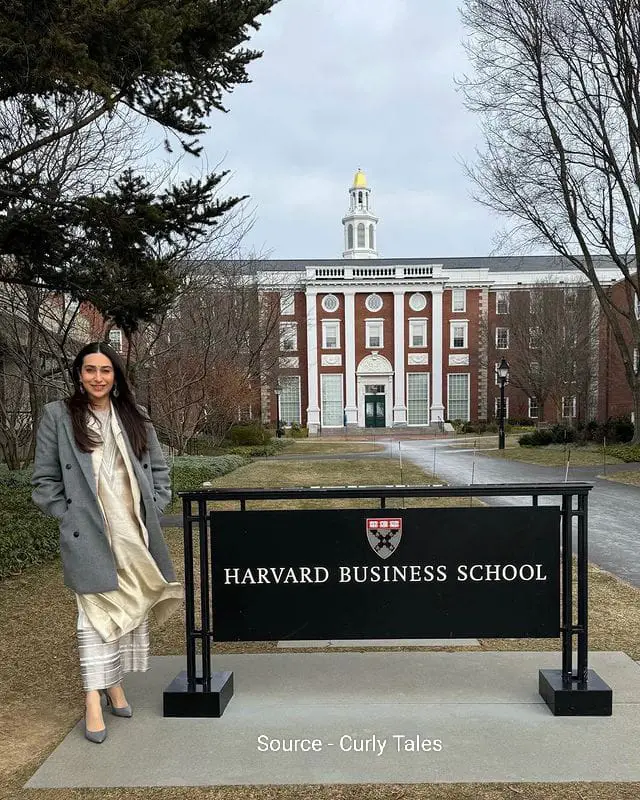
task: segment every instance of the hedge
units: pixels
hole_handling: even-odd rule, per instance
[[[42,514],[31,501],[30,470],[10,473],[3,469],[0,473],[0,580],[20,572],[30,566],[54,559],[59,553],[59,538],[57,521]]]
[[[640,462],[640,445],[616,445],[614,446],[607,446],[606,451],[607,455],[610,455],[620,459],[624,462],[630,463],[635,462]]]
[[[203,483],[214,479],[249,463],[251,458],[236,454],[230,454],[219,456],[210,457],[204,456],[179,456],[174,458],[172,466],[172,487],[174,492],[200,489]]]

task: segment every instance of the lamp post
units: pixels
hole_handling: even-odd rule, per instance
[[[282,390],[279,381],[274,388],[274,393],[276,396],[276,412],[277,416],[276,423],[276,436],[280,439],[282,435],[282,431],[280,421],[280,397]]]
[[[500,409],[499,422],[498,445],[498,449],[505,449],[505,407],[504,388],[509,376],[509,365],[505,358],[502,359],[496,370],[496,374],[500,384]]]

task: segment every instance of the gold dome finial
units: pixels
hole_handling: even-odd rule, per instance
[[[367,188],[366,176],[362,170],[359,167],[355,175],[353,184],[353,188]]]

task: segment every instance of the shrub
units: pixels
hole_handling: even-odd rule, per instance
[[[621,444],[611,447],[607,446],[606,451],[607,454],[618,458],[627,463],[636,462],[640,462],[640,445]]]
[[[553,443],[554,439],[551,430],[544,429],[540,429],[531,433],[525,434],[519,438],[518,442],[520,446],[545,446]]]
[[[263,427],[260,423],[253,422],[249,424],[240,424],[232,426],[227,435],[226,440],[233,445],[264,445],[269,443],[271,436],[269,430]]]
[[[54,559],[59,553],[59,535],[57,521],[41,513],[31,501],[30,470],[9,473],[3,469],[0,475],[0,579],[16,574],[30,566]]]
[[[292,438],[308,438],[308,429],[306,426],[302,426],[297,423],[293,422],[290,428],[290,434]]]
[[[276,455],[285,448],[293,443],[289,440],[283,439],[275,439],[264,445],[227,447],[226,453],[248,457],[263,457]]]
[[[213,457],[201,456],[180,456],[173,459],[172,471],[172,486],[173,492],[195,490],[200,489],[203,482],[212,480],[249,463],[250,459],[243,455],[232,454]]]
[[[576,432],[573,428],[560,424],[554,424],[550,430],[552,437],[552,442],[558,444],[573,443],[576,439]]]

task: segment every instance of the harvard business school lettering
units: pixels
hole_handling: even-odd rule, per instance
[[[414,582],[444,582],[450,579],[448,565],[356,565],[341,565],[330,568],[323,566],[302,566],[254,567],[250,568],[224,567],[224,585],[297,584],[322,584],[332,580],[338,583],[391,583]],[[543,564],[457,564],[453,570],[453,579],[459,582],[502,582],[544,582],[548,580]]]

